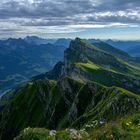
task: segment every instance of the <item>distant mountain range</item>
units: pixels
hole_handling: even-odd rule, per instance
[[[108,40],[105,42],[115,47],[128,53],[132,56],[136,57],[140,57],[140,41],[118,41]]]
[[[63,59],[63,55],[64,51],[68,46],[70,41],[67,39],[62,39],[58,40],[52,39],[44,39],[33,36],[29,37],[28,35],[26,38],[22,39],[21,38],[17,39],[11,38],[4,40],[0,40],[0,94],[1,94],[8,89],[9,89],[22,82],[27,80],[33,76],[47,71],[51,69],[58,61]]]
[[[135,140],[139,140],[140,112],[140,64],[138,60],[126,53],[102,41],[98,41],[90,43],[77,37],[76,39],[71,41],[69,47],[64,52],[64,59],[56,64],[52,70],[34,77],[26,83],[22,84],[17,88],[9,92],[2,97],[0,103],[0,107],[1,111],[0,116],[0,140],[12,140],[15,136],[15,140],[30,140],[35,139],[39,140],[48,139],[52,140],[56,139],[61,140],[114,140],[129,140],[127,139]]]
[[[56,39],[45,39],[35,36],[28,36],[24,38],[25,41],[31,44],[36,44],[37,45],[44,44],[48,44],[49,43],[53,44],[58,40]]]

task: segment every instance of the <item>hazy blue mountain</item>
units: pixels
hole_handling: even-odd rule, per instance
[[[128,59],[131,59],[128,53],[125,52],[110,45],[104,42],[100,41],[101,42],[96,42],[92,43],[92,44],[101,49],[117,57]]]
[[[132,56],[139,57],[140,57],[140,41],[120,41],[108,40],[105,42],[115,47],[128,53]]]
[[[55,39],[41,38],[37,36],[27,36],[23,39],[30,44],[34,44],[38,45],[42,44],[46,44],[50,43],[58,46],[64,46],[68,47],[70,43],[71,39],[59,38],[61,39]]]
[[[99,39],[86,39],[88,40],[84,40],[92,44],[93,43],[98,43],[103,42]]]
[[[140,41],[123,41],[117,40],[119,41],[115,40],[112,40],[110,39],[106,41],[107,43],[113,45],[113,46],[118,48],[124,50],[130,47],[131,46],[135,46],[140,44]]]
[[[58,39],[55,43],[55,45],[62,46],[64,46],[69,47],[69,46],[71,39],[70,39],[60,38],[62,39]]]
[[[133,46],[128,48],[126,51],[127,52],[133,56],[136,57],[140,57],[140,45],[136,45],[138,46]]]
[[[28,36],[24,38],[25,41],[31,44],[37,44],[37,45],[51,43],[52,44],[56,42],[57,39],[45,39],[35,36]]]
[[[30,78],[35,75],[45,72],[51,69],[58,61],[63,59],[63,54],[64,50],[68,47],[63,45],[62,46],[51,44],[50,43],[44,44],[40,44],[43,40],[38,42],[39,39],[40,41],[40,38],[34,37],[28,37],[25,39],[20,39],[22,38],[16,39],[10,38],[6,40],[1,40],[0,43],[0,94],[4,91],[8,89],[13,87],[15,85],[19,84],[20,82],[28,80],[28,78]],[[30,43],[29,41],[30,39],[34,40]]]

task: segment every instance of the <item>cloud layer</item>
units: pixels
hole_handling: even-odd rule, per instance
[[[8,33],[9,35],[14,34],[24,35],[25,34],[38,34],[38,32],[44,33],[64,33],[79,32],[85,29],[90,28],[100,28],[116,26],[139,26],[140,20],[140,0],[1,0],[0,7],[0,31],[2,35]]]

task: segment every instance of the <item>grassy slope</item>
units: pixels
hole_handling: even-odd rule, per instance
[[[107,121],[111,119],[111,120],[116,118],[116,115],[121,117],[131,112],[135,112],[139,111],[140,99],[139,95],[130,92],[123,89],[117,88],[116,87],[108,88],[93,82],[87,83],[83,83],[79,82],[67,77],[60,80],[59,82],[51,81],[40,80],[28,83],[28,84],[17,92],[11,104],[10,108],[5,109],[5,111],[2,116],[0,127],[0,134],[1,140],[6,140],[4,139],[10,140],[11,137],[15,136],[18,132],[27,127],[45,127],[51,129],[60,129],[70,127],[83,128],[86,124],[90,124],[94,119],[100,120],[102,118]]]
[[[0,135],[3,134],[1,137],[1,139],[5,139],[6,136],[8,140],[14,133],[15,133],[28,126],[33,126],[31,127],[39,126],[43,126],[45,122],[44,117],[44,108],[43,103],[40,101],[39,96],[41,96],[37,94],[37,90],[36,85],[31,82],[30,81],[27,85],[17,91],[16,94],[11,102],[10,108],[9,105],[4,111],[4,117],[3,115],[1,119],[0,130]],[[44,86],[42,82],[42,87]],[[7,135],[8,134],[10,135]]]
[[[125,118],[118,119],[114,121],[102,124],[96,120],[91,123],[90,125],[86,125],[86,127],[80,130],[71,129],[67,129],[59,131],[52,131],[42,128],[27,128],[23,131],[20,132],[19,136],[16,137],[15,140],[33,140],[31,139],[43,140],[47,139],[48,140],[55,140],[53,139],[62,140],[85,140],[139,140],[140,134],[140,114],[133,114],[135,115],[130,115],[123,117]]]
[[[80,128],[85,129],[86,125],[90,125],[95,120],[99,121],[103,120],[107,123],[111,120],[115,120],[131,113],[139,112],[140,100],[140,96],[121,88],[115,87],[111,87],[109,88],[93,82],[81,83],[83,82],[76,81],[70,78],[66,77],[57,82],[53,81],[41,80],[36,80],[27,84],[26,86],[22,88],[16,93],[15,97],[11,103],[11,106],[4,110],[4,112],[1,117],[0,130],[0,134],[1,140],[10,140],[10,138],[15,136],[19,131],[27,127],[45,127],[51,129],[61,129],[69,127]],[[67,58],[73,66],[86,74],[87,78],[96,82],[109,86],[115,85],[121,87],[125,84],[133,83],[133,85],[127,88],[131,90],[138,93],[139,88],[137,82],[135,85],[134,81],[139,77],[139,66],[133,62],[130,63],[123,60],[115,57],[98,48],[95,46],[80,40],[80,46],[81,50],[75,51],[78,44],[65,52]],[[43,139],[49,131],[36,128],[34,129],[28,129],[30,136],[37,139]],[[68,136],[66,131],[63,131],[64,138]],[[29,138],[28,136],[22,139]],[[18,138],[21,139],[22,136]],[[24,130],[22,133],[24,134]]]
[[[127,55],[127,53],[112,46],[104,42],[100,42],[96,43],[92,43],[92,44],[100,49],[105,51],[106,52],[111,54],[117,57],[125,59],[131,59],[129,55],[128,53]]]

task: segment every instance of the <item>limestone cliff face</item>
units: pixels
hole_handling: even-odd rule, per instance
[[[69,48],[65,50],[64,55],[64,60],[62,65],[62,62],[57,63],[53,70],[47,73],[46,72],[46,76],[50,79],[57,79],[57,77],[60,77],[63,75],[71,75],[74,69],[76,72],[75,63],[79,62],[86,63],[90,61],[91,61],[98,64],[99,65],[101,65],[105,67],[112,67],[123,70],[127,70],[127,68],[119,62],[116,58],[109,54],[108,54],[102,50],[78,38],[74,39],[76,40],[71,41],[70,46]],[[56,77],[52,77],[51,75],[55,75]],[[60,66],[58,70],[58,65]],[[51,74],[52,73],[54,74]]]
[[[133,92],[140,93],[140,76],[136,77],[135,75],[135,71],[131,74],[132,69],[128,69],[130,68],[124,63],[122,59],[120,62],[120,58],[118,58],[101,49],[101,47],[99,48],[82,40],[78,38],[74,39],[76,40],[71,41],[70,46],[69,48],[65,50],[64,55],[64,61],[57,64],[56,65],[53,70],[45,74],[48,79],[53,79],[57,80],[61,77],[69,76],[75,79],[76,80],[85,81],[89,81],[89,80],[97,82],[103,84],[107,86],[113,86],[113,85],[124,88]],[[79,63],[84,65],[79,67],[77,66]],[[86,64],[90,64],[90,67],[86,67]],[[99,68],[98,69],[94,69],[94,65]]]
[[[86,42],[78,38],[77,38],[73,41],[71,41],[70,46],[65,52],[65,58],[67,63],[66,63],[69,68],[70,63],[71,61],[71,63],[80,61],[81,62],[85,63],[89,61],[91,61],[99,65],[100,65],[112,68],[116,68],[122,70],[127,70],[126,66],[121,63],[117,58],[102,50],[93,45]]]

